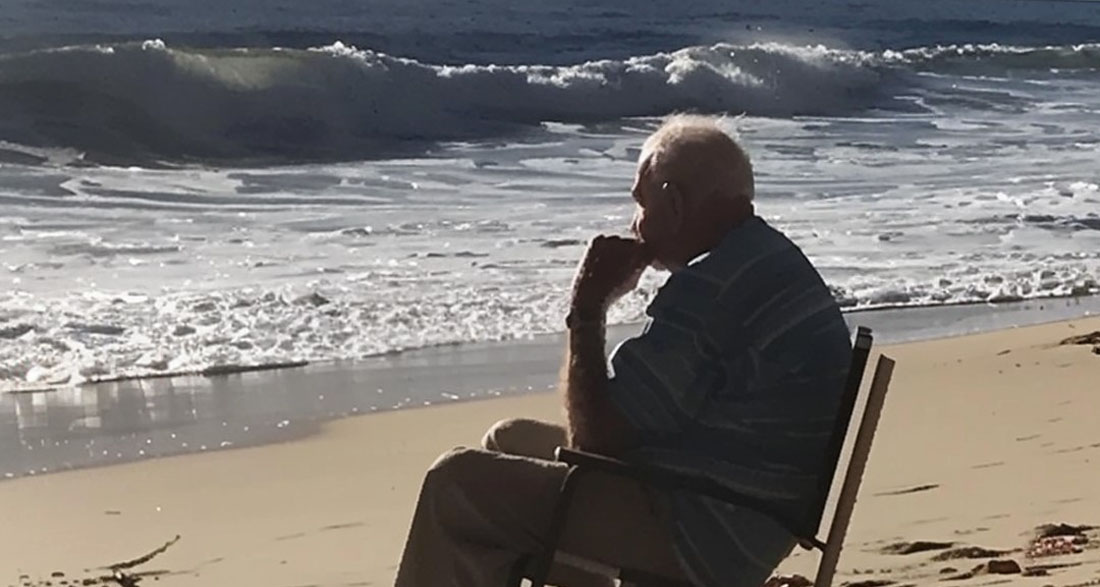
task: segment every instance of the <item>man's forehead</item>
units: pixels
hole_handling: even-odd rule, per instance
[[[637,175],[643,175],[647,172],[652,162],[652,158],[654,153],[654,149],[652,145],[647,144],[644,145],[639,153],[637,165]]]

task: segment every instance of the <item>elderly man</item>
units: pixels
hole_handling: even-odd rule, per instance
[[[737,143],[711,118],[680,116],[671,118],[644,143],[632,192],[638,208],[631,228],[637,239],[601,236],[591,242],[574,280],[562,382],[568,426],[516,419],[498,423],[484,436],[482,450],[458,449],[443,455],[427,473],[397,578],[398,587],[501,586],[518,557],[539,550],[566,467],[551,460],[554,447],[561,445],[703,473],[745,493],[770,500],[776,507],[798,512],[812,492],[839,401],[851,349],[843,317],[821,277],[793,243],[753,213],[754,182],[750,161]],[[620,478],[593,476],[579,486],[559,546],[562,551],[618,567],[631,567],[705,586],[759,587],[794,545],[793,537],[759,514],[686,494],[660,492]],[[672,273],[647,310],[650,320],[641,334],[620,344],[608,363],[605,354],[605,315],[609,305],[634,287],[649,264]],[[610,585],[610,581],[572,569],[553,569],[550,582],[567,586]]]

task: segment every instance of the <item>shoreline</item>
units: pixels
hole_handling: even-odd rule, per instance
[[[31,476],[188,454],[242,448],[292,441],[314,433],[326,422],[361,415],[551,391],[555,388],[561,358],[562,334],[552,334],[511,341],[444,345],[350,361],[321,362],[268,370],[252,368],[210,376],[196,375],[125,379],[40,391],[0,394],[0,482]],[[876,333],[876,345],[944,339],[1100,314],[1100,296],[1085,298],[1048,299],[1001,305],[959,305],[844,313],[850,325],[870,326]],[[609,327],[608,348],[639,330],[636,323]]]
[[[884,305],[875,307],[841,308],[850,325],[860,316],[898,316],[924,314],[947,314],[956,312],[969,319],[987,317],[992,318],[974,328],[953,330],[934,326],[927,331],[909,335],[895,333],[897,341],[905,342],[943,338],[1053,322],[1096,314],[1100,314],[1100,292],[1082,295],[1069,295],[990,301],[968,301],[937,303]],[[213,378],[247,373],[342,365],[354,368],[356,364],[382,358],[409,355],[456,347],[504,346],[520,341],[562,340],[564,332],[547,332],[511,340],[467,341],[443,343],[421,347],[395,350],[351,359],[287,360],[256,364],[211,365],[201,368],[103,377],[69,385],[57,385],[0,387],[0,396],[54,392],[69,388],[86,387],[119,382],[194,377]],[[640,328],[642,321],[608,325],[609,339],[617,338],[610,333]],[[1059,308],[1080,308],[1059,312],[1053,309]],[[1012,321],[1008,316],[1016,316],[1018,320]],[[889,317],[884,322],[893,321]]]

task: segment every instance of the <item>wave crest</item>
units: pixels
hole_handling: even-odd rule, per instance
[[[1027,47],[993,43],[989,44],[956,44],[914,48],[901,51],[887,50],[880,55],[882,63],[909,65],[921,70],[931,70],[941,73],[966,73],[990,75],[998,75],[1013,71],[1087,71],[1100,69],[1100,43],[1057,46]]]
[[[152,160],[342,160],[391,155],[434,142],[503,135],[547,121],[581,123],[660,115],[679,110],[786,117],[800,115],[845,115],[876,107],[893,107],[898,84],[916,83],[905,71],[983,72],[1022,69],[1094,69],[1100,66],[1100,45],[1028,48],[993,45],[957,45],[874,52],[769,44],[699,46],[621,60],[598,60],[570,66],[510,65],[433,65],[337,43],[314,49],[182,49],[155,40],[129,44],[68,47],[0,56],[0,140],[35,147],[65,147],[83,151],[93,160],[136,162]]]
[[[695,47],[623,60],[592,61],[572,66],[433,65],[339,44],[309,50],[281,49],[194,50],[170,48],[157,40],[134,44],[56,49],[0,56],[0,138],[22,145],[68,147],[84,151],[94,158],[227,159],[267,158],[346,159],[385,154],[429,141],[460,140],[509,132],[546,121],[581,123],[664,114],[678,109],[780,116],[847,113],[867,107],[880,97],[881,73],[844,53],[779,45]]]

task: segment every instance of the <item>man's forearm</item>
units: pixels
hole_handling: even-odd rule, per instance
[[[607,361],[605,353],[606,338],[604,322],[592,320],[571,326],[568,331],[566,355],[562,376],[562,383],[568,420],[570,447],[611,455],[619,452],[631,444],[633,437],[632,429],[610,400]]]

